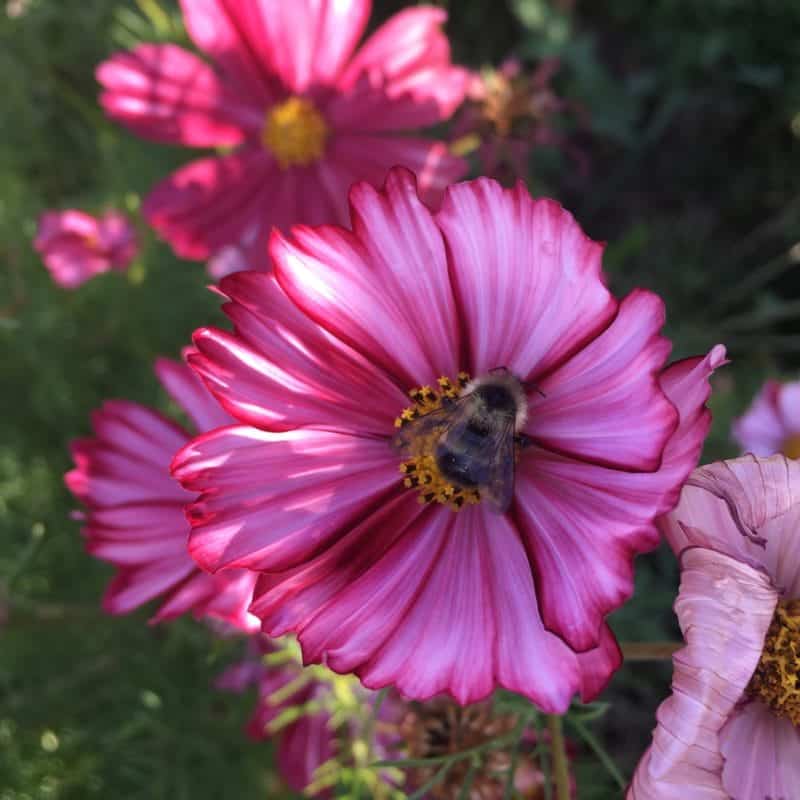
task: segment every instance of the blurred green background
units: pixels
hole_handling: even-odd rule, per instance
[[[88,433],[88,413],[108,397],[126,397],[169,410],[150,369],[156,354],[176,356],[194,328],[220,319],[202,264],[178,262],[165,246],[143,232],[146,245],[129,273],[102,276],[72,293],[56,288],[31,248],[37,215],[45,209],[74,206],[97,212],[109,204],[135,213],[144,192],[190,153],[138,140],[105,120],[97,105],[93,67],[112,51],[145,40],[186,41],[174,5],[154,0],[4,0],[0,10],[0,132],[0,685],[0,800],[83,800],[87,798],[256,798],[284,796],[272,776],[269,745],[248,743],[240,733],[253,699],[217,694],[208,684],[230,659],[236,644],[216,640],[191,620],[148,628],[145,611],[127,618],[107,618],[97,604],[111,569],[84,555],[63,481],[69,438]],[[456,59],[473,66],[498,62],[511,53],[532,61],[556,55],[563,64],[554,81],[560,95],[583,107],[585,120],[565,119],[564,132],[588,157],[588,172],[556,149],[541,148],[531,158],[529,183],[534,193],[554,195],[572,210],[590,235],[609,242],[605,263],[616,291],[644,285],[665,296],[676,358],[706,350],[718,340],[728,344],[732,362],[715,381],[714,425],[705,460],[734,454],[728,427],[766,376],[792,373],[800,356],[798,250],[791,249],[800,236],[800,37],[800,4],[780,0],[676,0],[581,2],[566,0],[451,0],[449,29]],[[668,664],[625,665],[604,697],[611,707],[591,728],[626,778],[648,742],[655,707],[668,690]],[[673,639],[677,631],[671,609],[678,576],[671,554],[661,551],[639,559],[636,596],[612,621],[622,641]],[[619,797],[612,779],[574,730],[580,799]],[[377,1],[373,24],[406,4]]]

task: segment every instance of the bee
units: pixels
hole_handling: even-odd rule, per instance
[[[482,499],[486,499],[493,510],[501,514],[508,510],[513,496],[516,449],[530,445],[530,439],[520,432],[526,423],[528,402],[523,383],[505,368],[500,367],[477,379],[470,381],[456,398],[441,397],[442,407],[407,421],[394,438],[393,444],[401,452],[412,455],[420,455],[420,442],[424,443],[425,454],[433,456],[441,476],[451,484],[463,490],[478,490]]]

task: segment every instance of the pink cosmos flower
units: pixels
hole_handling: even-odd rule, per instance
[[[316,770],[335,755],[336,733],[330,724],[330,713],[325,709],[300,715],[296,721],[284,725],[277,731],[272,731],[270,726],[277,723],[282,713],[292,708],[323,700],[331,687],[312,678],[305,681],[299,680],[304,672],[299,663],[292,661],[271,667],[264,663],[263,656],[276,651],[275,644],[264,636],[252,636],[248,642],[248,651],[245,659],[229,667],[215,681],[216,688],[240,693],[254,685],[258,691],[257,706],[246,728],[248,735],[257,741],[278,735],[277,764],[280,775],[292,790],[301,792],[313,781]],[[293,684],[297,684],[296,691],[292,691]]]
[[[767,456],[781,452],[789,458],[800,458],[800,382],[781,383],[772,379],[764,385],[745,414],[733,422],[733,435],[744,451],[760,456]]]
[[[251,601],[256,575],[245,570],[232,570],[212,576],[199,570],[186,549],[189,530],[183,507],[193,498],[168,475],[171,456],[191,438],[190,433],[152,409],[124,400],[108,401],[91,416],[95,437],[75,440],[71,446],[75,467],[64,476],[67,487],[88,508],[78,516],[85,522],[82,530],[88,552],[115,565],[118,570],[103,598],[103,608],[110,614],[124,614],[161,595],[165,600],[151,622],[170,619],[192,610],[196,616],[222,620],[239,629],[250,631],[258,628],[258,620],[246,611]],[[186,366],[163,358],[157,360],[155,369],[159,380],[175,402],[187,413],[198,431],[207,431],[231,421]]]
[[[216,63],[217,70],[179,46],[147,44],[115,55],[98,67],[97,76],[104,89],[100,101],[108,114],[138,134],[152,140],[201,147],[233,147],[232,153],[191,162],[155,187],[144,203],[145,216],[181,257],[202,260],[217,255],[211,267],[216,277],[238,268],[268,268],[266,241],[272,226],[285,231],[292,223],[348,223],[346,193],[352,181],[364,179],[380,186],[389,167],[399,163],[419,172],[421,189],[434,201],[446,184],[464,174],[467,164],[450,154],[444,143],[402,134],[447,119],[463,100],[468,74],[450,63],[449,43],[440,30],[447,16],[441,9],[422,6],[403,10],[384,24],[356,51],[371,12],[370,0],[298,0],[289,4],[281,0],[181,0],[185,22],[192,41]]]
[[[41,256],[54,281],[63,288],[74,289],[96,275],[113,270],[124,271],[130,264],[138,250],[135,228],[122,213],[111,211],[98,218],[74,209],[63,211],[48,211],[41,216],[33,246]]]
[[[700,468],[689,479],[677,507],[663,519],[663,529],[672,548],[681,555],[683,571],[676,611],[688,644],[674,656],[673,695],[660,706],[653,743],[637,769],[628,797],[632,800],[766,800],[797,800],[800,796],[800,464],[779,455],[767,459],[749,456]]]
[[[653,519],[676,503],[680,486],[695,464],[708,427],[708,375],[724,361],[724,347],[664,368],[670,345],[658,332],[665,318],[660,298],[641,289],[618,302],[605,287],[601,272],[602,247],[585,236],[571,215],[551,200],[532,200],[522,184],[509,191],[488,178],[451,186],[436,215],[420,201],[412,174],[395,168],[380,193],[364,182],[350,190],[353,229],[296,227],[289,238],[275,232],[270,247],[276,275],[248,272],[228,276],[220,285],[235,332],[201,328],[190,363],[239,424],[196,438],[174,459],[174,475],[199,499],[190,506],[192,556],[209,571],[236,566],[262,571],[252,609],[270,636],[296,631],[307,662],[324,662],[337,672],[356,672],[370,689],[395,683],[407,696],[424,699],[448,691],[462,704],[482,699],[498,685],[523,693],[547,711],[565,711],[574,692],[596,696],[620,662],[619,650],[603,618],[632,592],[632,556],[659,542]],[[460,429],[500,455],[485,482],[448,478],[460,461],[440,457],[437,441],[446,416],[464,408],[472,377],[505,411],[496,444],[487,444],[483,423]],[[397,432],[411,444],[401,453],[391,444]]]

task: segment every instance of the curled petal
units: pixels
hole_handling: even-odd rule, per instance
[[[675,607],[687,645],[674,656],[673,694],[659,707],[653,743],[638,766],[628,796],[628,800],[684,800],[730,800],[722,782],[723,757],[720,750],[720,732],[734,711],[760,658],[764,639],[777,602],[777,594],[766,574],[723,554],[700,548],[691,548],[684,553],[680,594]]]
[[[800,591],[800,560],[798,556],[796,533],[800,517],[800,463],[780,455],[764,458],[747,455],[733,460],[718,462],[695,470],[682,492],[679,504],[658,523],[675,553],[692,546],[709,547],[726,553],[766,570],[783,590],[791,593]]]

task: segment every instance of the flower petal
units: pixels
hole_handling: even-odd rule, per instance
[[[108,115],[142,137],[157,141],[203,147],[240,144],[247,135],[257,134],[263,122],[264,110],[250,105],[216,75],[210,67],[188,51],[171,44],[141,44],[130,51],[116,53],[98,66],[96,73],[97,80],[104,88],[99,101]]]
[[[777,381],[768,381],[761,390],[745,414],[733,422],[732,427],[733,435],[743,450],[758,456],[769,456],[780,452],[783,443],[790,432],[786,426],[778,407],[778,397],[781,386]]]
[[[188,414],[198,431],[206,431],[232,423],[232,419],[222,409],[211,394],[186,364],[159,357],[155,363],[155,372],[161,384],[174,401]],[[189,347],[187,355],[193,351]]]
[[[492,180],[483,178],[449,187],[437,219],[449,249],[454,284],[466,330],[470,372],[476,376],[502,365],[524,380],[534,380],[556,366],[606,328],[613,318],[618,305],[603,284],[601,273],[601,246],[585,236],[572,216],[552,200],[532,200],[522,184],[508,191]]]
[[[637,767],[627,800],[653,799],[730,800],[721,780],[723,761],[720,751],[720,731],[732,714],[758,662],[777,600],[777,594],[765,574],[723,554],[700,548],[691,548],[684,553],[680,594],[675,607],[687,645],[674,656],[673,695],[662,703],[657,713],[658,723],[651,746]]]
[[[579,352],[536,384],[542,395],[531,393],[527,434],[546,447],[589,461],[635,471],[652,472],[660,466],[664,447],[677,426],[677,412],[660,387],[658,376],[672,345],[658,333],[664,322],[663,302],[657,296],[638,289],[623,300],[616,317],[609,327]]]
[[[272,636],[296,629],[306,662],[324,661],[336,671],[355,671],[370,689],[395,684],[405,695],[422,700],[445,691],[464,704],[486,697],[497,684],[526,695],[544,710],[563,713],[576,689],[599,690],[619,663],[618,655],[587,658],[584,666],[559,638],[545,631],[539,618],[531,572],[518,535],[506,517],[494,515],[479,506],[454,515],[443,509],[422,509],[403,494],[391,506],[383,507],[329,550],[296,571],[263,577],[251,610],[264,620],[264,627]]]
[[[193,529],[188,550],[203,568],[213,572],[232,565],[272,572],[288,569],[324,550],[393,489],[401,487],[395,455],[385,440],[368,439],[313,429],[302,429],[275,434],[247,427],[226,427],[193,439],[173,460],[173,474],[190,491],[201,496],[186,509]]]
[[[781,589],[794,595],[800,595],[800,550],[798,546],[798,531],[800,527],[800,464],[779,454],[768,458],[749,456],[715,463],[695,470],[681,493],[680,502],[672,512],[661,518],[659,524],[671,547],[677,554],[687,547],[700,546],[715,549],[766,570]]]
[[[738,800],[763,800],[767,798],[794,800],[800,790],[800,731],[787,719],[779,719],[761,702],[749,702],[729,720],[720,733],[720,747],[724,762],[722,781],[727,792]]]
[[[236,419],[259,428],[283,430],[309,424],[372,433],[385,437],[391,434],[394,419],[407,403],[407,398],[383,373],[362,356],[315,324],[290,301],[272,276],[245,271],[226,278],[220,285],[220,291],[232,299],[224,308],[236,327],[235,336],[215,329],[202,329],[195,333],[196,354],[189,357],[190,365],[202,377],[224,408]]]
[[[292,300],[308,315],[385,370],[407,388],[459,372],[459,323],[450,286],[443,241],[427,208],[419,201],[413,176],[404,169],[391,170],[383,192],[377,192],[365,182],[354,185],[351,196],[354,233],[331,227],[293,229],[290,239],[275,235],[270,245],[278,281]]]
[[[164,179],[151,190],[143,205],[143,212],[147,220],[170,244],[177,255],[188,259],[205,260],[226,245],[239,243],[247,232],[260,230],[264,225],[268,228],[271,220],[263,212],[272,206],[265,199],[275,194],[277,186],[282,184],[278,167],[265,151],[245,148],[226,156],[206,158],[191,162]],[[283,211],[279,205],[277,213],[282,215]]]
[[[778,410],[787,433],[800,433],[800,382],[790,382],[782,385],[778,391],[777,396],[777,404]]]
[[[654,523],[656,517],[673,508],[685,479],[697,462],[711,418],[704,404],[710,392],[709,375],[725,362],[725,349],[717,345],[706,357],[688,359],[669,366],[659,378],[661,388],[680,414],[679,426],[665,447],[661,467],[654,473],[632,473],[593,465],[537,449],[526,450],[520,458],[517,485],[519,504],[517,519],[530,552],[537,579],[537,591],[545,625],[580,650],[596,644],[601,618],[628,598],[632,591],[632,555],[655,547],[659,539]]]
[[[352,52],[366,25],[371,7],[369,0],[297,0],[290,4],[280,0],[250,0],[244,3],[225,0],[181,0],[187,28],[198,47],[214,56],[228,73],[253,91],[261,87],[274,90],[277,79],[285,90],[300,93],[317,83],[332,84]]]
[[[95,438],[79,440],[71,444],[75,467],[64,477],[69,489],[88,506],[82,531],[88,553],[115,565],[118,569],[103,598],[103,609],[114,614],[127,613],[162,594],[165,601],[150,622],[169,619],[191,610],[198,616],[216,616],[243,630],[255,630],[256,620],[246,613],[256,578],[228,572],[212,577],[200,572],[186,549],[190,530],[183,507],[192,498],[169,476],[169,463],[174,452],[186,443],[189,435],[156,412],[134,403],[111,400],[92,416]],[[158,367],[179,381],[187,379],[186,367],[161,360]],[[181,398],[186,400],[185,385],[179,385]]]
[[[281,776],[293,791],[300,792],[311,783],[315,776],[315,770],[335,756],[336,734],[330,725],[330,717],[327,712],[313,714],[305,714],[283,731],[279,741],[276,762]]]
[[[523,452],[516,480],[516,502],[513,510],[534,569],[542,616],[547,628],[563,638],[574,649],[582,651],[598,647],[603,617],[629,598],[633,590],[633,555],[654,548],[658,541],[652,524],[665,490],[655,485],[650,492],[625,489],[624,474],[615,482],[609,482],[609,470],[537,449]]]
[[[463,101],[468,81],[468,71],[451,65],[449,43],[441,29],[448,16],[442,9],[430,7],[407,8],[388,19],[359,49],[338,84],[343,93],[338,100],[338,107],[331,110],[338,127],[374,131],[426,127],[448,118]]]

